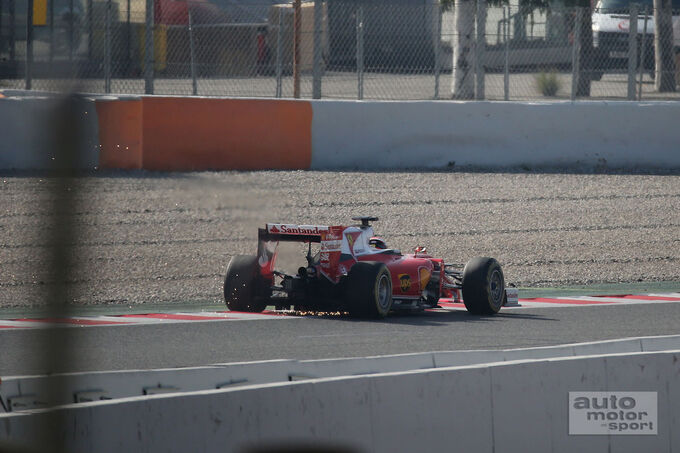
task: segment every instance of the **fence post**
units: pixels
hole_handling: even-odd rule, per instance
[[[4,0],[0,0],[0,49],[4,48],[3,47],[4,42],[3,25],[3,20],[4,14],[3,16],[4,8]]]
[[[69,53],[69,61],[73,61],[74,48],[74,44],[75,38],[74,33],[75,29],[74,25],[74,0],[69,0],[69,23],[68,21],[69,27],[68,26],[69,33],[68,37]]]
[[[646,51],[646,41],[647,27],[649,15],[647,5],[644,9],[645,15],[643,25],[643,30],[641,38],[641,47],[639,63],[639,78],[638,101],[642,100],[642,88],[644,68],[644,63]]]
[[[322,69],[321,67],[322,61],[323,41],[322,43],[323,11],[323,0],[314,0],[314,22],[313,75],[313,80],[312,95],[313,99],[320,99],[322,91]]]
[[[144,66],[145,84],[145,94],[154,94],[154,38],[153,34],[154,18],[154,0],[146,0],[145,34],[145,62]]]
[[[283,7],[277,7],[278,15],[277,41],[276,50],[276,90],[275,97],[278,98],[282,97],[282,31],[282,16],[284,12]]]
[[[294,15],[293,20],[294,24],[293,43],[293,98],[300,98],[300,56],[301,22],[301,0],[293,0],[293,7]]]
[[[576,98],[576,94],[578,86],[578,82],[580,71],[580,44],[581,22],[582,24],[581,16],[583,13],[583,9],[577,6],[576,10],[575,19],[574,36],[572,52],[572,78],[571,95],[570,97],[573,102]]]
[[[25,90],[32,90],[32,78],[33,56],[33,0],[28,0],[27,4],[26,25],[27,34],[26,43],[26,51],[25,74]]]
[[[87,0],[87,16],[88,38],[88,49],[87,51],[88,59],[90,62],[92,58],[93,36],[93,0]],[[52,4],[55,1],[48,2]]]
[[[638,11],[638,5],[635,3],[631,3],[630,8],[629,28],[628,51],[628,59],[627,100],[635,100],[635,72],[637,61],[637,33]]]
[[[105,88],[105,93],[111,93],[111,16],[112,0],[107,0],[106,4],[105,27],[105,57],[104,66]]]
[[[434,15],[435,13],[434,22],[433,42],[434,50],[434,74],[435,78],[434,95],[435,100],[439,99],[440,85],[441,59],[441,40],[442,18],[442,13],[440,3],[436,2],[434,6]]]
[[[486,28],[486,0],[477,0],[476,23],[475,62],[476,87],[475,94],[475,100],[485,100],[485,84],[484,61],[484,56],[486,44],[486,38],[485,34]]]
[[[9,55],[10,61],[14,62],[16,58],[16,41],[15,37],[16,27],[15,1],[16,0],[9,0],[9,15],[10,19],[9,38]]]
[[[196,72],[195,51],[195,47],[193,31],[193,22],[191,8],[191,4],[187,2],[188,18],[188,31],[189,35],[190,57],[190,68],[192,80],[192,94],[197,97],[197,76]]]
[[[49,28],[49,37],[50,41],[49,48],[49,60],[51,66],[54,58],[54,1],[48,1]]]
[[[504,100],[507,101],[509,100],[509,32],[510,12],[511,14],[510,5],[503,7],[503,17],[504,55],[504,81],[503,79],[504,87]]]
[[[131,49],[132,39],[131,35],[132,31],[131,26],[131,13],[130,9],[131,5],[131,0],[127,0],[127,4],[126,5],[127,9],[126,16],[126,60],[125,69],[126,75],[129,73],[132,62]]]
[[[356,26],[356,39],[357,43],[356,54],[357,78],[358,90],[357,99],[362,100],[363,98],[363,82],[364,60],[364,44],[363,40],[364,36],[363,23],[363,6],[359,6],[357,11]]]

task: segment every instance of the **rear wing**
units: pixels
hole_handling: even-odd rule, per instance
[[[266,223],[266,228],[258,230],[258,237],[259,241],[272,242],[317,242],[321,242],[321,238],[322,232],[328,232],[329,226],[310,225],[280,224]]]
[[[322,233],[326,233],[329,229],[329,226],[309,225],[279,224],[267,223],[265,228],[258,228],[258,261],[261,275],[268,279],[273,277],[274,268],[276,260],[279,242],[311,242],[320,243],[322,238]]]

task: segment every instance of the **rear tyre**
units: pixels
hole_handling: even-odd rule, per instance
[[[469,313],[481,315],[492,315],[498,313],[504,302],[505,293],[504,276],[500,265],[495,259],[486,257],[478,257],[469,261],[466,265],[463,272],[463,277],[462,290],[464,303]]]
[[[261,277],[259,271],[259,267],[256,256],[243,255],[233,257],[228,266],[224,284],[224,295],[226,304],[229,309],[233,311],[256,312],[262,312],[266,306],[271,292],[268,285]]]
[[[376,262],[358,262],[352,266],[347,278],[346,303],[350,315],[354,317],[371,318],[383,318],[388,314],[392,306],[392,282],[391,275],[385,264]]]

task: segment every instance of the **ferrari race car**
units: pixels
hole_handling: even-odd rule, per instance
[[[402,254],[400,250],[388,247],[382,239],[375,236],[369,222],[377,221],[377,217],[353,217],[362,224],[347,226],[327,226],[268,223],[265,228],[258,230],[258,256],[244,255],[233,257],[228,266],[224,284],[224,294],[227,307],[232,311],[261,312],[267,306],[273,305],[278,309],[321,312],[349,312],[351,316],[378,318],[386,316],[389,312],[401,310],[416,311],[437,307],[440,298],[450,298],[463,303],[470,313],[491,315],[497,313],[508,300],[515,303],[517,296],[516,289],[506,288],[501,267],[495,259],[486,257],[474,258],[467,263],[462,271],[428,254],[425,248],[417,247],[412,254]],[[299,268],[295,276],[275,270],[279,242],[308,242],[306,265]],[[317,253],[312,253],[312,243],[319,244]]]

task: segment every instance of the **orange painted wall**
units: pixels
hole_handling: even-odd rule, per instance
[[[312,106],[306,101],[233,99],[145,97],[143,107],[143,168],[150,170],[175,171],[206,170],[309,169],[311,162],[311,138]]]
[[[143,164],[143,132],[142,113],[143,103],[142,99],[117,99],[113,100],[96,100],[96,107],[98,119],[100,148],[99,161],[100,168],[107,169],[141,169]]]

